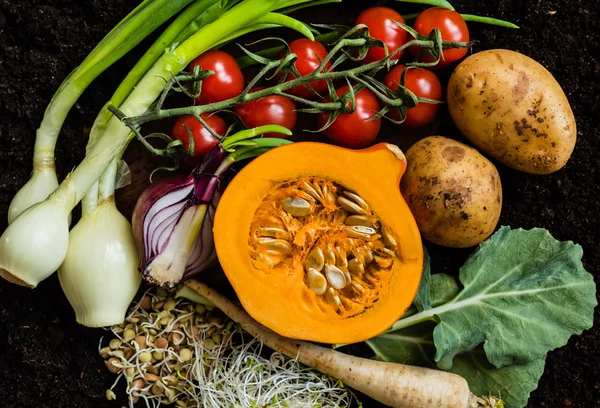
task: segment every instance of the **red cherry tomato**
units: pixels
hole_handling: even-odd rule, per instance
[[[454,42],[469,42],[469,32],[466,23],[462,17],[458,12],[444,8],[434,7],[425,10],[418,15],[414,23],[414,29],[419,33],[423,35],[429,35],[434,28],[439,28],[443,40]],[[467,48],[451,48],[443,51],[443,55],[438,64],[430,69],[441,69],[462,58],[467,54]],[[409,52],[415,56],[421,51],[421,47],[410,47]],[[424,62],[433,62],[436,60],[430,55],[426,55],[423,59]]]
[[[245,125],[249,128],[273,124],[282,126],[290,130],[294,129],[297,120],[296,107],[293,101],[283,96],[276,95],[272,95],[235,106],[234,110],[236,114],[240,116]],[[264,137],[285,137],[285,135],[278,133],[266,133]],[[251,90],[250,93],[263,89],[263,87],[256,87]]]
[[[182,142],[184,149],[188,150],[189,146],[189,135],[184,125],[188,127],[192,133],[194,144],[194,158],[202,158],[212,150],[219,142],[193,115],[185,115],[178,118],[173,127],[172,134],[173,138]],[[202,118],[215,133],[221,136],[225,135],[227,131],[227,126],[224,120],[215,114],[207,114],[201,114]]]
[[[244,78],[242,73],[234,58],[227,53],[219,50],[212,50],[202,54],[190,63],[188,69],[191,73],[197,65],[206,70],[211,70],[215,73],[203,80],[202,85],[201,93],[195,102],[200,105],[218,102],[235,97],[241,94],[244,88]]]
[[[367,120],[376,114],[380,109],[379,101],[371,91],[364,89],[355,94],[356,108],[354,112],[349,114],[340,114],[332,124],[323,132],[328,139],[334,143],[345,147],[358,149],[366,147],[374,142],[379,132],[381,125],[381,119]],[[321,113],[318,118],[319,126],[323,127],[327,122],[329,114]],[[336,93],[339,97],[348,91],[349,86],[344,86],[336,90]],[[323,102],[329,102],[330,98],[326,97]]]
[[[418,68],[412,68],[407,70],[404,86],[411,91],[417,96],[434,100],[441,100],[442,96],[442,88],[439,80],[435,74],[429,70]],[[407,109],[405,121],[404,120],[403,125],[414,128],[423,126],[435,120],[440,105],[420,102],[415,107]],[[384,79],[383,83],[393,91],[397,91],[401,80],[401,76],[407,66],[402,65],[398,65],[388,72]],[[396,120],[400,120],[401,116],[398,110],[390,111],[390,117]]]
[[[289,47],[291,52],[297,55],[297,59],[294,64],[299,74],[303,77],[313,73],[319,66],[321,62],[327,55],[327,50],[321,43],[305,38],[301,38],[290,42]],[[306,85],[300,85],[287,90],[290,94],[307,99],[313,99],[317,97]],[[324,80],[310,82],[310,86],[320,95],[324,95],[327,88],[327,82]],[[329,71],[332,65],[330,61],[325,65],[323,72]],[[286,77],[285,81],[289,81],[296,78],[291,72]]]
[[[373,7],[363,11],[356,20],[355,25],[364,24],[368,27],[370,36],[385,43],[390,54],[407,42],[407,32],[394,22],[405,23],[404,19],[399,13],[392,9],[385,7]],[[368,52],[365,59],[361,62],[365,64],[383,59],[386,56],[384,47],[372,47]],[[399,51],[392,59],[396,60],[400,58],[404,51]]]

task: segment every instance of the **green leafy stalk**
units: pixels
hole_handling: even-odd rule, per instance
[[[47,108],[42,122],[38,131],[36,142],[36,151],[47,148],[53,149],[61,127],[68,112],[80,95],[97,76],[128,52],[149,34],[188,4],[192,0],[146,0],[131,13],[104,38],[89,55],[67,78],[61,85]]]
[[[287,27],[300,33],[309,39],[314,40],[314,36],[309,26],[300,21],[285,15],[278,13],[269,13],[256,21],[255,24],[245,27],[233,33],[229,36],[221,40],[216,46],[221,47],[226,44],[237,38],[250,33],[253,32],[264,29]]]
[[[544,361],[549,351],[566,344],[569,338],[592,326],[594,308],[597,304],[595,287],[592,276],[583,269],[581,247],[570,242],[558,242],[544,229],[518,230],[502,227],[492,238],[482,244],[461,269],[459,277],[462,287],[450,276],[442,274],[430,275],[429,264],[425,263],[422,281],[414,303],[418,312],[400,320],[388,332],[367,341],[377,359],[433,366],[457,373],[467,379],[473,392],[482,397],[490,393],[502,396],[507,408],[521,408],[525,406],[530,393],[535,388],[544,368]]]
[[[25,210],[35,204],[47,198],[58,185],[58,180],[56,176],[54,158],[54,151],[61,128],[68,113],[84,91],[95,78],[135,46],[150,33],[188,4],[192,0],[145,0],[113,29],[105,37],[79,66],[68,75],[54,95],[46,109],[41,123],[36,133],[36,139],[34,148],[33,171],[31,178],[19,191],[12,200],[9,210],[9,223],[15,219]]]
[[[207,24],[217,19],[227,9],[221,9],[219,0],[195,0],[181,13],[177,17],[152,45],[126,76],[105,106],[101,109],[93,124],[86,149],[88,152],[102,135],[109,121],[112,117],[112,113],[108,110],[108,106],[112,104],[117,106],[121,105],[141,79],[167,49],[174,46],[178,40],[185,40],[194,33],[189,30],[192,23],[201,24]],[[86,194],[82,202],[82,214],[89,214],[96,208],[98,199],[98,185],[94,184]],[[112,194],[107,187],[111,183],[105,180],[101,183],[104,185],[104,196]],[[117,165],[116,160],[106,170],[112,174]]]

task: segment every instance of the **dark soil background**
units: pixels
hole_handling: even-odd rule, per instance
[[[508,19],[522,27],[516,30],[470,24],[472,39],[478,40],[473,49],[506,48],[516,50],[532,57],[549,69],[565,90],[577,118],[578,140],[574,154],[564,169],[547,177],[522,174],[498,164],[505,192],[501,224],[525,228],[546,227],[557,239],[574,241],[584,246],[584,266],[599,279],[600,267],[597,246],[600,242],[600,178],[598,173],[600,133],[597,122],[600,115],[600,2],[593,0],[501,0],[497,1],[455,0],[454,4],[459,11]],[[0,230],[6,229],[6,216],[10,200],[29,177],[35,132],[47,104],[60,83],[110,29],[137,4],[138,0],[0,0],[0,208]],[[104,392],[114,381],[97,353],[97,344],[104,331],[87,329],[76,324],[73,313],[54,274],[33,291],[0,281],[0,405],[4,407],[120,407],[104,399]],[[572,338],[568,345],[550,353],[539,387],[531,396],[529,407],[600,407],[600,326],[596,310],[596,326],[579,337]],[[63,177],[82,159],[88,131],[98,111],[139,56],[139,48],[104,74],[91,86],[71,112],[64,126],[57,152],[59,176]],[[344,0],[344,5],[328,6],[302,14],[308,22],[353,21],[360,9],[375,2]],[[446,250],[428,245],[433,258],[433,271],[454,273],[471,250]],[[460,138],[444,107],[440,123],[425,132]],[[418,10],[415,6],[396,3],[392,6],[402,12]],[[388,126],[387,135],[403,146],[403,139]]]

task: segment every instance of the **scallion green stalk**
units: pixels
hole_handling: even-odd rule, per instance
[[[155,29],[178,12],[193,0],[145,0],[119,23],[94,49],[88,56],[63,82],[47,107],[40,125],[36,133],[36,140],[34,148],[33,170],[31,178],[18,192],[11,203],[8,216],[9,223],[13,222],[21,213],[32,205],[45,199],[58,185],[55,169],[54,151],[57,139],[67,114],[84,91],[96,77],[124,55]]]
[[[109,121],[103,136],[93,146],[83,161],[61,184],[47,199],[28,209],[10,225],[0,238],[0,275],[10,281],[32,287],[53,273],[62,263],[66,257],[69,239],[68,220],[70,212],[127,143],[130,129],[114,117]],[[290,1],[280,0],[245,0],[229,10],[215,21],[205,26],[176,48],[167,50],[139,82],[120,107],[122,112],[129,116],[135,116],[145,113],[160,95],[166,84],[165,79],[177,74],[195,57],[208,50],[224,38],[246,26],[252,24],[261,17],[274,10],[288,5]],[[36,257],[27,256],[23,250],[36,254]]]
[[[182,40],[187,40],[193,33],[190,27],[199,28],[215,20],[227,9],[220,6],[220,0],[195,0],[173,21],[136,64],[121,83],[107,104],[103,107],[93,123],[87,147],[88,152],[104,133],[107,125],[113,114],[106,108],[110,105],[120,106],[147,71],[156,63],[165,50],[172,47]],[[98,199],[97,184],[95,183],[86,194],[82,202],[82,211],[84,215],[95,211]]]

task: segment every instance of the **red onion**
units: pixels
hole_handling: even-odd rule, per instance
[[[214,263],[216,258],[212,232],[214,213],[222,192],[222,176],[235,160],[218,144],[197,168],[187,177],[177,177],[155,183],[145,190],[138,200],[133,215],[132,224],[140,257],[142,276],[149,282],[163,286],[173,287],[182,281],[201,272]]]

